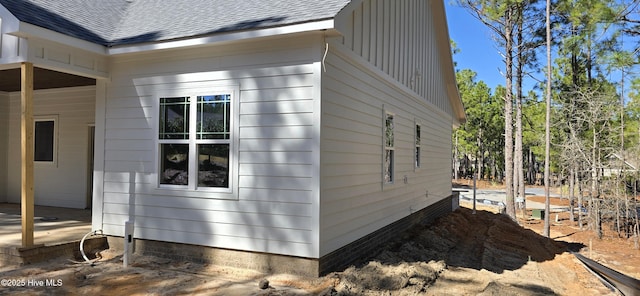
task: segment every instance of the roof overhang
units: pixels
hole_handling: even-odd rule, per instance
[[[274,27],[224,33],[215,33],[211,35],[141,44],[108,47],[73,37],[31,24],[19,21],[10,14],[1,14],[9,12],[0,10],[0,23],[1,33],[8,38],[13,37],[15,45],[0,50],[15,51],[9,55],[15,58],[7,59],[0,58],[0,69],[8,69],[15,68],[15,64],[28,61],[39,67],[72,74],[95,78],[106,78],[110,75],[105,63],[109,56],[115,56],[181,48],[199,47],[258,38],[267,38],[299,33],[325,31],[332,31],[334,27],[334,19],[328,19],[310,22]],[[56,60],[54,55],[62,52],[63,59]],[[76,64],[84,61],[84,65]]]
[[[97,44],[63,34],[37,26],[15,20],[17,24],[7,34],[27,39],[39,39],[62,44],[96,54],[108,56],[138,53],[160,50],[194,47],[230,42],[263,37],[270,37],[305,32],[334,30],[334,19],[327,19],[313,22],[302,23],[283,26],[225,33],[221,33],[184,39],[153,42],[141,44],[125,45],[109,47]]]
[[[105,55],[107,54],[107,47],[87,41],[60,33],[24,22],[19,22],[19,23],[15,31],[11,32],[7,32],[7,34],[28,39],[35,38],[48,41],[62,44],[96,54]]]
[[[66,35],[21,21],[8,11],[4,6],[0,5],[0,68],[7,77],[13,77],[13,71],[19,67],[20,63],[27,62],[33,63],[37,70],[38,77],[48,77],[53,80],[76,80],[75,76],[79,76],[79,81],[86,77],[88,81],[98,78],[108,78],[108,72],[106,65],[106,47]],[[4,84],[3,89],[15,89]],[[88,82],[80,82],[81,85]]]
[[[278,36],[290,34],[317,31],[330,30],[334,29],[334,19],[327,19],[318,21],[295,24],[284,26],[266,28],[217,34],[177,40],[173,40],[141,44],[117,46],[111,47],[107,49],[107,55],[117,55],[137,53],[159,50],[202,46],[243,40],[257,38]]]

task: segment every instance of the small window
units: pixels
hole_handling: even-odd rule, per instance
[[[416,124],[415,129],[415,167],[420,169],[421,165],[421,126],[418,124]]]
[[[385,117],[384,138],[384,152],[383,175],[383,179],[385,184],[393,183],[395,175],[394,174],[395,151],[394,140],[394,115],[392,114],[386,113]]]
[[[56,118],[34,118],[34,161],[41,163],[50,163],[55,164],[57,150],[56,147],[57,133]]]

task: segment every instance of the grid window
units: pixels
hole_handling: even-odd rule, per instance
[[[231,121],[232,110],[231,106],[232,95],[228,93],[211,95],[164,98],[160,99],[159,145],[160,170],[159,183],[163,185],[184,186],[191,189],[204,188],[230,188],[230,149],[232,136]]]
[[[173,98],[160,98],[160,124],[159,139],[189,139],[189,116],[190,106],[189,97],[177,97]]]
[[[385,117],[384,138],[384,154],[383,175],[384,183],[394,183],[394,164],[395,160],[394,131],[394,115],[386,113]]]
[[[229,94],[224,95],[204,96],[198,96],[198,100],[197,105],[198,109],[197,126],[197,139],[230,139],[230,109],[231,103]]]

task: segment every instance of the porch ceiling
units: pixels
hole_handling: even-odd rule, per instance
[[[60,72],[36,67],[34,70],[34,90],[68,87],[82,86],[95,85],[95,79]],[[7,92],[21,91],[21,71],[18,67],[17,69],[0,70],[0,91]]]

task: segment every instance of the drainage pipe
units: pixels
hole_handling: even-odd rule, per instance
[[[80,251],[82,256],[86,262],[93,264],[93,261],[89,259],[88,258],[85,253],[83,247],[83,246],[85,239],[91,235],[98,235],[98,231],[100,234],[101,235],[103,235],[103,232],[100,228],[99,230],[91,231],[84,235],[80,243]]]

